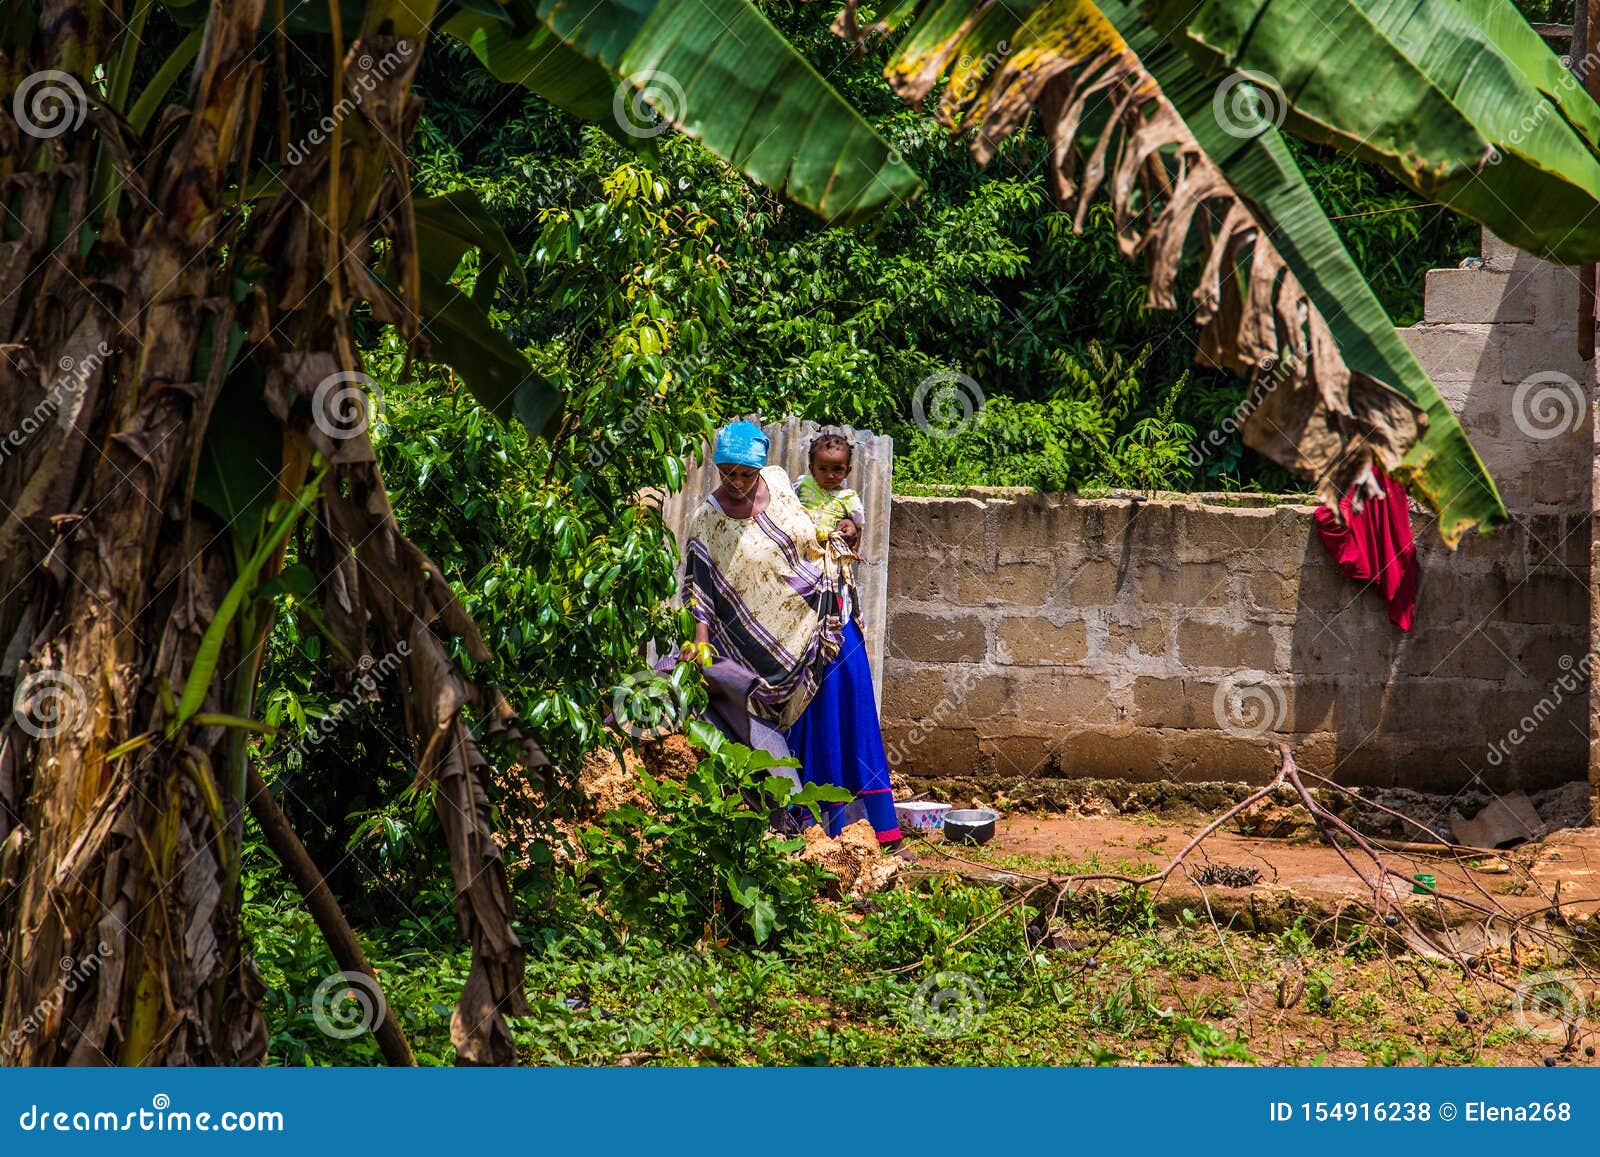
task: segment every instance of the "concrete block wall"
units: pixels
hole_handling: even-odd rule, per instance
[[[1429,791],[1534,789],[1586,777],[1588,761],[1590,441],[1585,368],[1576,353],[1576,286],[1571,274],[1486,239],[1482,266],[1429,273],[1424,322],[1402,332],[1463,421],[1513,512],[1513,524],[1492,538],[1471,537],[1454,554],[1441,547],[1430,516],[1412,517],[1423,569],[1415,630],[1406,635],[1389,623],[1380,595],[1342,578],[1322,550],[1308,505],[1237,505],[1239,496],[1095,499],[988,489],[957,498],[895,498],[892,516],[883,716],[891,760],[907,777],[971,781],[974,792],[1052,777],[1262,781],[1276,765],[1267,740],[1289,739],[1302,765],[1346,783],[1402,786]],[[1544,385],[1555,391],[1520,415],[1512,407],[1519,385],[1537,374],[1521,405]]]
[[[1448,554],[1425,518],[1416,519],[1424,572],[1415,630],[1405,635],[1390,623],[1380,596],[1342,578],[1324,556],[1308,505],[1237,507],[1192,500],[1093,499],[990,490],[959,498],[896,498],[889,572],[891,599],[884,696],[885,736],[893,764],[910,778],[973,779],[975,787],[1037,777],[1261,781],[1276,767],[1266,740],[1287,738],[1304,766],[1347,782],[1452,792],[1479,776],[1492,789],[1541,787],[1585,776],[1587,756],[1582,659],[1587,650],[1588,597],[1568,573],[1587,564],[1587,519],[1563,515],[1530,516],[1504,534]]]
[[[1482,264],[1475,268],[1439,269],[1426,273],[1424,321],[1400,331],[1452,407],[1495,480],[1508,509],[1514,512],[1588,512],[1593,449],[1588,409],[1588,385],[1593,373],[1579,356],[1577,342],[1578,282],[1575,270],[1536,259],[1484,233]]]

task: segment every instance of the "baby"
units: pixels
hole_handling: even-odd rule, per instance
[[[844,615],[853,613],[853,561],[861,561],[857,551],[864,522],[864,510],[856,491],[843,486],[852,469],[853,446],[843,434],[828,432],[815,437],[809,448],[809,472],[795,483],[797,496],[817,527],[818,540],[828,545],[840,561],[846,586]]]

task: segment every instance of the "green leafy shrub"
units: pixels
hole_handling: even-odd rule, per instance
[[[584,878],[630,930],[640,931],[670,943],[733,940],[765,945],[811,925],[817,888],[816,871],[789,855],[804,845],[801,839],[777,839],[767,833],[771,811],[788,803],[805,803],[838,796],[813,788],[791,798],[789,781],[769,774],[773,767],[794,765],[728,740],[705,723],[691,723],[690,736],[705,755],[684,783],[640,773],[649,809],[626,806],[615,810],[584,832]]]

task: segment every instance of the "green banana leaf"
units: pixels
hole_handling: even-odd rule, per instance
[[[1096,0],[1096,4],[1118,29],[1182,115],[1202,147],[1240,192],[1252,201],[1281,255],[1327,322],[1348,366],[1398,391],[1427,414],[1428,426],[1406,457],[1399,475],[1416,497],[1437,511],[1440,536],[1451,546],[1475,523],[1484,532],[1506,521],[1508,517],[1494,483],[1452,411],[1390,321],[1315,198],[1279,133],[1268,124],[1260,134],[1246,139],[1226,132],[1212,110],[1216,84],[1144,21],[1136,5],[1125,0]]]
[[[1550,68],[1551,54],[1514,29],[1503,5],[1430,0],[1155,0],[1150,16],[1156,27],[1216,79],[1229,70],[1264,75],[1285,103],[1283,127],[1295,135],[1348,150],[1385,168],[1415,191],[1477,220],[1509,243],[1555,261],[1571,264],[1600,260],[1600,161],[1593,150],[1600,110],[1578,87],[1564,88]]]
[[[423,332],[435,362],[447,365],[460,377],[480,404],[501,418],[516,417],[536,436],[552,434],[562,414],[564,397],[560,389],[536,372],[520,351],[492,324],[481,306],[447,282],[424,272],[420,278],[420,309],[424,319]]]
[[[1585,92],[1581,83],[1551,50],[1547,43],[1510,0],[1456,0],[1457,5],[1472,18],[1508,58],[1513,61],[1548,100],[1552,102],[1593,153],[1600,147],[1600,106]],[[1530,109],[1524,116],[1546,115],[1546,110]]]
[[[1134,0],[1023,0],[990,9],[969,25],[971,6],[954,0],[934,0],[922,7],[887,70],[892,84],[913,98],[926,89],[939,60],[949,61],[949,88],[973,92],[994,61],[1025,62],[1038,55],[1082,59],[1121,40],[1132,49],[1238,193],[1247,198],[1283,259],[1326,321],[1349,368],[1395,390],[1427,414],[1428,424],[1398,472],[1419,499],[1438,511],[1440,535],[1452,545],[1474,524],[1488,530],[1508,517],[1493,482],[1450,409],[1395,328],[1338,237],[1276,130],[1267,122],[1256,136],[1226,133],[1213,110],[1216,82],[1149,24]],[[979,134],[994,130],[979,122],[971,126]]]
[[[532,90],[581,120],[596,122],[608,121],[612,117],[613,98],[618,82],[610,72],[573,50],[547,28],[538,26],[521,33],[505,21],[472,11],[462,11],[445,22],[438,31],[463,43],[498,80]]]
[[[595,0],[581,4],[544,0],[537,6],[540,19],[570,47],[624,80],[613,93],[612,113],[642,137],[656,130],[640,121],[639,94],[644,93],[665,122],[697,139],[745,174],[836,224],[855,224],[871,218],[920,192],[920,182],[894,149],[794,49],[749,0]]]

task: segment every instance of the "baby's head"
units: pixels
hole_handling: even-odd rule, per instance
[[[843,486],[851,470],[853,450],[852,444],[842,433],[828,432],[819,435],[811,443],[809,449],[809,470],[818,483],[827,490],[836,490]]]

